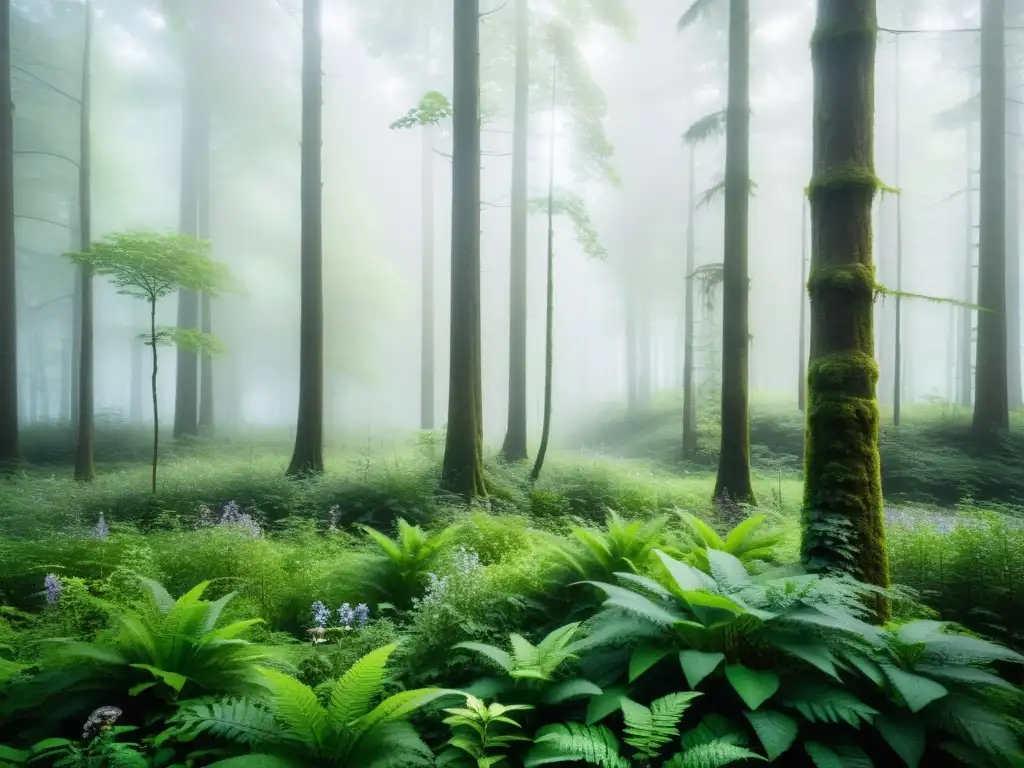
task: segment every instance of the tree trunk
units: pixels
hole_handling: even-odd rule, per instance
[[[199,110],[196,153],[197,231],[198,238],[208,239],[211,233],[210,226],[210,102],[206,86],[201,86],[197,97]],[[207,437],[213,437],[215,429],[214,360],[209,354],[202,354],[200,360],[200,381],[198,423],[199,432]],[[201,308],[201,331],[207,334],[213,334],[212,300],[209,294],[203,293],[200,298]],[[207,50],[203,36],[203,51]]]
[[[205,75],[198,55],[201,49],[198,41],[201,24],[200,19],[190,16],[186,22],[186,54],[184,58],[185,79],[182,112],[180,205],[180,230],[182,234],[198,237],[198,193],[200,168],[197,160],[202,128],[200,100],[201,80]],[[176,352],[177,357],[173,435],[175,439],[195,437],[198,433],[198,354],[193,350],[179,345]],[[200,297],[195,291],[179,290],[177,325],[181,329],[198,330],[200,326]],[[189,10],[190,15],[197,12],[198,6]]]
[[[77,425],[79,421],[80,388],[81,348],[82,330],[81,326],[82,310],[82,280],[83,270],[79,268],[75,270],[72,298],[71,317],[70,323],[72,331],[71,368],[74,373],[71,379],[71,388],[70,392],[71,404],[71,423]],[[81,241],[79,232],[79,242],[75,243],[72,233],[72,247],[79,246]]]
[[[875,281],[871,252],[871,204],[879,185],[874,168],[874,77],[877,25],[875,0],[817,0],[817,26],[811,43],[815,82],[813,175],[809,188],[812,217],[812,257],[810,273],[811,338],[806,425],[802,557],[811,571],[844,571],[871,585],[889,586],[878,447],[879,413],[875,391],[879,369],[874,358],[873,304]],[[872,606],[879,620],[888,618],[887,601],[876,599]]]
[[[975,304],[974,277],[974,155],[974,120],[968,120],[965,127],[966,175],[966,185],[964,191],[965,218],[964,289],[963,301],[968,304]],[[972,406],[973,374],[973,335],[972,330],[974,311],[965,307],[958,311],[958,350],[957,369],[958,389],[957,404],[966,408]],[[969,96],[974,97],[974,91],[972,86]]]
[[[451,301],[449,395],[446,440],[440,488],[468,499],[486,495],[482,455],[480,323],[480,208],[479,51],[479,0],[457,0],[453,14],[453,60],[454,70],[453,111]]]
[[[1005,0],[982,0],[981,87],[981,190],[978,289],[978,304],[990,311],[978,312],[977,351],[975,373],[975,403],[972,426],[975,437],[983,443],[994,444],[995,433],[1009,428],[1007,379],[1006,266],[1006,137]]]
[[[1007,257],[1006,261],[1007,311],[1008,400],[1010,409],[1017,409],[1024,405],[1024,394],[1022,388],[1021,329],[1020,290],[1020,182],[1019,174],[1021,134],[1022,130],[1021,109],[1019,100],[1020,86],[1024,83],[1019,66],[1011,69],[1013,76],[1012,99],[1008,100],[1007,159],[1006,163],[1007,183],[1006,209],[1007,213]]]
[[[421,339],[421,430],[433,430],[435,425],[434,411],[435,407],[435,294],[434,242],[435,238],[434,215],[434,142],[435,132],[433,126],[425,125],[422,129],[422,188],[421,193],[422,213]]]
[[[151,475],[151,490],[155,495],[157,488],[157,478],[159,439],[158,375],[158,355],[156,321],[156,301],[155,296],[150,302],[150,330],[151,362],[151,399],[153,419],[153,433]]]
[[[518,461],[527,458],[527,231],[529,100],[529,16],[528,0],[516,0],[516,60],[511,203],[509,375],[507,429],[502,448],[502,457],[507,461]]]
[[[652,393],[652,344],[650,303],[640,290],[635,297],[636,301],[634,308],[636,316],[637,358],[637,399],[639,403],[646,404],[650,402]]]
[[[902,296],[897,292],[895,303],[894,351],[893,382],[893,422],[895,426],[900,426],[903,382],[902,329]],[[900,36],[896,35],[895,47],[895,69],[895,187],[901,191],[901,104],[900,81],[901,75]],[[896,292],[902,291],[903,263],[902,192],[896,195]]]
[[[301,166],[301,286],[299,400],[294,452],[287,472],[291,477],[323,472],[323,428],[324,406],[322,243],[322,28],[321,0],[305,0],[303,8],[302,127]]]
[[[749,0],[730,0],[728,97],[726,127],[725,222],[723,264],[721,406],[721,437],[718,469],[713,499],[751,504],[755,502],[750,476],[748,385],[749,340],[748,311],[749,280],[748,271],[749,169],[749,144],[750,112],[749,103],[750,25]]]
[[[636,277],[629,273],[626,277],[624,309],[625,319],[625,368],[627,403],[630,413],[634,412],[638,404],[638,335],[636,290],[635,285]]]
[[[531,477],[533,481],[537,480],[543,466],[549,442],[552,411],[554,293],[553,284],[554,273],[553,236],[553,214],[556,98],[557,76],[557,58],[552,69],[552,87],[549,156],[549,169],[547,211],[546,311],[544,401],[541,439]]]
[[[76,481],[90,482],[95,478],[94,451],[94,340],[93,278],[91,269],[83,263],[79,268],[81,274],[79,364],[77,443],[74,473]],[[93,10],[91,0],[86,0],[84,8],[85,17],[83,62],[80,113],[79,212],[80,249],[84,252],[91,248],[91,223],[92,211],[91,188],[91,59],[93,28]]]
[[[806,341],[807,278],[807,216],[808,204],[806,198],[802,198],[801,233],[801,274],[799,300],[800,300],[799,315],[798,346],[798,408],[801,413],[805,413],[807,392],[806,369],[807,354]]]
[[[0,472],[4,473],[16,470],[22,462],[19,436],[17,307],[16,300],[16,257],[14,217],[13,120],[14,108],[11,89],[10,3],[4,2],[0,7],[0,182],[3,186],[0,190]]]
[[[145,386],[143,376],[143,362],[144,343],[133,335],[131,339],[130,360],[130,384],[129,419],[132,424],[143,424],[145,420],[143,410]]]
[[[76,424],[71,419],[71,404],[72,382],[77,376],[77,372],[72,367],[72,351],[74,344],[71,338],[62,339],[60,363],[60,392],[61,398],[60,405],[59,420],[63,423]]]
[[[691,144],[689,148],[689,165],[685,267],[686,273],[684,319],[683,406],[682,458],[689,461],[696,457],[698,442],[696,411],[696,395],[694,383],[694,306],[695,292],[693,273],[695,269],[695,223],[696,201],[695,176],[695,147]]]

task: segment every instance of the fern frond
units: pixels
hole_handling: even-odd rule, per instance
[[[725,109],[705,116],[692,123],[682,136],[683,140],[686,144],[695,145],[725,134],[727,113]]]
[[[276,724],[272,712],[245,698],[220,701],[188,701],[180,704],[178,710],[167,722],[172,725],[176,736],[186,736],[190,740],[206,734],[238,744],[257,747],[280,744],[287,740],[286,736]]]
[[[389,697],[380,703],[372,710],[352,724],[352,728],[359,734],[366,733],[371,729],[383,723],[402,720],[433,701],[439,698],[450,695],[460,695],[459,691],[437,688],[423,688],[403,691]]]
[[[513,668],[513,663],[512,656],[507,652],[495,646],[487,644],[471,641],[456,643],[452,648],[476,651],[489,659],[506,672],[511,672]]]
[[[575,622],[555,629],[542,639],[537,648],[538,664],[542,672],[552,676],[562,663],[569,659],[576,658],[567,648],[580,626],[580,622]]]
[[[720,740],[697,745],[683,752],[676,755],[664,764],[664,768],[722,768],[741,761],[752,760],[764,761],[765,758],[747,749],[725,741]]]
[[[708,14],[718,0],[694,0],[689,7],[678,20],[677,27],[680,31],[684,30],[691,26],[707,14]]]
[[[629,768],[629,761],[619,755],[619,744],[613,733],[604,726],[585,725],[576,723],[546,725],[541,728],[534,739],[535,745],[524,759],[523,767],[528,768],[558,762],[585,762],[605,768]]]
[[[297,680],[283,673],[267,668],[260,671],[261,680],[271,693],[275,717],[279,725],[286,734],[303,743],[314,753],[318,753],[322,747],[328,726],[328,715],[319,702],[314,691]]]
[[[328,708],[328,715],[334,728],[340,731],[346,729],[351,723],[369,712],[373,698],[380,693],[386,665],[389,658],[397,647],[397,643],[392,643],[369,653],[355,662],[337,682],[332,691]]]
[[[654,701],[649,708],[628,699],[623,699],[621,705],[625,722],[626,743],[635,748],[639,754],[649,759],[657,756],[663,746],[679,735],[678,724],[692,700],[701,695],[699,692],[678,692],[660,698]]]

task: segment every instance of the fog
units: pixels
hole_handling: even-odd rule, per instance
[[[698,118],[725,109],[726,61],[725,14],[714,10],[685,31],[676,27],[685,2],[638,0],[626,4],[633,17],[618,28],[576,20],[579,54],[607,101],[603,120],[619,184],[594,173],[566,108],[550,109],[551,61],[541,44],[531,54],[530,197],[544,197],[551,165],[556,186],[583,197],[607,258],[588,257],[568,218],[555,217],[554,438],[598,408],[627,400],[627,307],[635,307],[642,387],[653,392],[680,387],[689,151],[680,136]],[[325,344],[328,440],[418,429],[419,423],[423,129],[390,129],[429,90],[451,95],[451,0],[325,0],[323,152]],[[229,350],[214,366],[218,424],[292,427],[298,398],[301,12],[298,0],[218,0],[211,17],[217,42],[205,81],[210,90],[210,235],[215,259],[228,265],[245,290],[214,301],[212,326]],[[61,255],[78,247],[78,98],[81,91],[82,5],[72,0],[16,0],[13,24],[20,389],[24,422],[67,420],[71,412],[74,269]],[[964,300],[968,164],[978,162],[963,125],[939,120],[977,92],[978,34],[972,31],[883,33],[879,37],[876,84],[877,175],[900,192],[881,195],[877,204],[875,257],[882,284],[911,293]],[[751,391],[795,402],[798,381],[803,191],[810,177],[812,76],[809,42],[815,15],[811,0],[752,1],[750,278]],[[132,229],[175,230],[179,222],[183,81],[178,21],[156,0],[97,0],[93,68],[93,236]],[[482,196],[482,350],[485,440],[496,444],[505,431],[508,383],[513,2],[483,0],[481,55],[484,89]],[[96,287],[96,405],[103,418],[147,421],[148,371],[141,358],[145,307],[99,280]],[[903,301],[904,401],[957,398],[956,328],[963,309],[909,298]],[[440,124],[433,157],[434,185],[436,427],[443,425],[447,399],[451,138]],[[532,437],[541,418],[544,350],[546,216],[537,212],[529,222],[528,403]],[[970,30],[979,26],[977,1],[879,2],[879,24],[890,30]],[[702,394],[716,392],[721,301],[714,296],[697,310],[698,383]],[[696,210],[697,265],[721,263],[724,226],[721,195]],[[892,400],[894,298],[879,301],[876,333],[882,403]],[[724,138],[697,145],[695,189],[701,194],[724,177]],[[163,351],[157,384],[165,415],[174,407],[175,354]],[[1011,78],[1009,131],[1019,146],[1020,76]],[[903,274],[896,276],[896,201],[901,200]],[[172,296],[160,303],[159,321],[174,324],[177,304]],[[1016,54],[1024,53],[1024,36],[1012,28],[1006,36]],[[530,8],[543,20],[550,4],[534,0]]]

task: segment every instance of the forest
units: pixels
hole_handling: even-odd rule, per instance
[[[0,659],[0,768],[537,768],[712,768],[770,763],[797,768],[1024,768],[1024,382],[1021,260],[1024,126],[1024,2],[1002,0],[7,0],[0,5]]]

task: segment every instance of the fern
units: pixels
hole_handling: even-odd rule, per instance
[[[737,762],[752,760],[764,761],[765,758],[743,747],[738,746],[725,741],[716,740],[711,742],[699,744],[676,755],[663,764],[663,768],[721,768]]]
[[[655,700],[649,708],[628,699],[622,699],[621,704],[625,722],[626,743],[636,749],[638,757],[653,758],[657,756],[662,748],[679,735],[678,725],[684,713],[694,699],[702,694],[696,692],[673,693]]]
[[[241,745],[264,745],[286,740],[288,736],[276,726],[273,714],[258,703],[243,699],[229,699],[221,701],[209,701],[199,700],[182,702],[177,711],[167,722],[174,734],[182,740],[191,740],[205,734]]]
[[[560,762],[585,762],[604,768],[629,768],[629,761],[619,755],[619,744],[613,733],[604,726],[585,725],[574,723],[548,725],[540,729],[534,739],[535,745],[524,759],[524,768]]]

